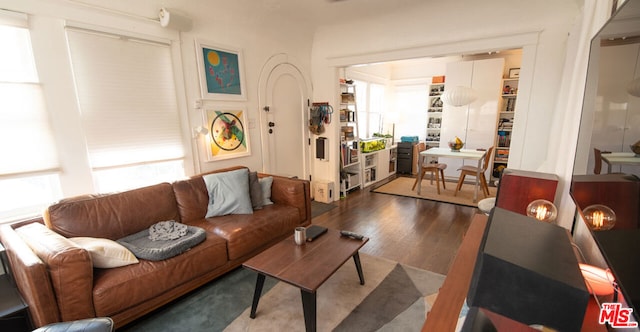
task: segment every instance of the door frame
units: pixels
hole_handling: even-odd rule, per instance
[[[270,76],[279,66],[289,66],[293,71],[295,78],[301,86],[302,99],[309,101],[311,94],[311,82],[308,77],[301,72],[301,67],[295,59],[289,55],[283,53],[279,53],[272,56],[266,61],[261,70],[258,83],[258,101],[260,117],[259,116],[262,154],[262,171],[268,173],[270,170],[271,153],[268,142],[269,138],[268,129],[267,113],[265,109],[267,97],[267,84]],[[302,116],[302,123],[300,123],[300,129],[303,133],[303,141],[307,142],[307,148],[303,148],[303,178],[310,181],[311,175],[310,142],[310,134],[306,125],[309,119],[308,111],[304,108]]]

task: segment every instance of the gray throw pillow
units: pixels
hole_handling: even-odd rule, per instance
[[[255,210],[262,209],[263,205],[263,195],[261,186],[259,182],[257,172],[249,172],[249,179],[250,195],[252,204],[252,208]]]
[[[263,201],[263,206],[273,204],[273,202],[271,199],[271,189],[273,181],[273,177],[269,176],[268,177],[264,177],[259,179],[259,183],[260,183],[262,189]]]
[[[249,173],[248,169],[245,168],[236,170],[210,174],[202,176],[209,194],[209,203],[206,218],[223,215],[232,214],[252,214],[253,212],[249,189]]]

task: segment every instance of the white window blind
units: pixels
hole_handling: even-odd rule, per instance
[[[173,73],[170,46],[165,44],[71,28],[67,28],[70,52],[82,122],[92,168],[98,169],[177,159],[184,157]]]
[[[0,42],[3,46],[0,55],[0,157],[0,175],[8,176],[55,170],[59,167],[57,155],[42,92],[42,88],[39,84],[32,52],[29,31],[25,28],[13,26],[0,25]]]
[[[57,154],[42,91],[35,65],[26,15],[0,10],[0,74],[0,222],[10,221],[32,216],[41,211],[50,202],[60,197],[60,186],[57,173],[59,166]]]

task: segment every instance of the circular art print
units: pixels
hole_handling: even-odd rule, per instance
[[[248,154],[247,143],[245,128],[243,111],[210,111],[207,117],[209,122],[210,130],[210,147],[211,157],[214,159],[235,157]]]

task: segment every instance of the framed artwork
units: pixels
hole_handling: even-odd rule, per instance
[[[510,68],[509,71],[509,78],[519,78],[520,72],[520,68]]]
[[[201,93],[203,99],[229,100],[246,100],[245,88],[245,84],[243,76],[243,57],[241,51],[196,41],[196,49],[200,81]]]
[[[248,132],[246,110],[235,107],[208,109],[205,112],[206,121],[209,132],[207,143],[207,149],[208,161],[213,161],[246,156],[250,155],[250,148],[248,136]]]

